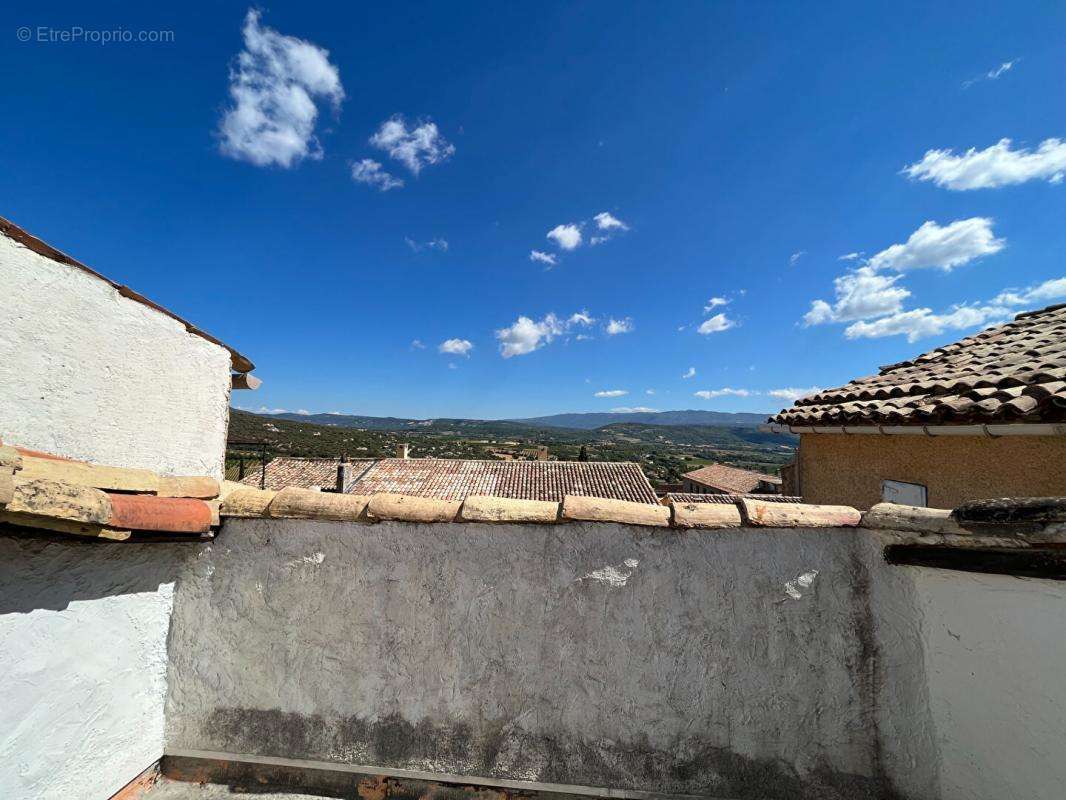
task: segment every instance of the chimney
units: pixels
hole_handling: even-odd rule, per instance
[[[543,461],[547,461],[549,457],[549,452],[547,446],[542,445],[537,447],[536,456],[538,460]]]
[[[352,483],[352,476],[353,468],[346,455],[342,455],[337,469],[336,488],[336,492],[345,494]]]
[[[410,456],[410,445],[405,442],[397,445],[396,452],[396,457],[400,459],[408,459]]]

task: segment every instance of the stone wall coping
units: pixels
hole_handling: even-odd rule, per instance
[[[996,499],[969,503],[955,510],[922,508],[881,502],[864,513],[848,506],[769,502],[740,496],[732,503],[667,502],[662,505],[567,494],[560,503],[477,495],[458,501],[395,494],[353,495],[290,487],[277,491],[256,489],[243,484],[197,476],[157,476],[152,473],[76,462],[0,445],[0,522],[24,528],[115,541],[131,541],[131,533],[170,534],[209,539],[226,518],[323,520],[372,524],[380,521],[538,524],[613,523],[660,529],[703,530],[858,528],[884,532],[916,543],[956,546],[1053,546],[1066,544],[1066,498]]]

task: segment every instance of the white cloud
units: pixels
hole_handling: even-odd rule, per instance
[[[867,266],[874,271],[889,269],[899,271],[932,267],[948,271],[980,257],[997,253],[1006,245],[1006,239],[996,239],[992,232],[993,221],[989,218],[976,217],[957,221],[942,227],[934,221],[926,221],[909,237],[906,243],[892,245],[869,259]]]
[[[470,341],[458,338],[452,338],[442,342],[438,347],[439,353],[444,353],[464,356],[468,356],[470,351],[474,346]]]
[[[593,218],[599,230],[604,231],[610,231],[614,230],[625,231],[629,229],[627,225],[606,211],[596,214]]]
[[[850,339],[863,338],[879,338],[896,335],[906,335],[910,343],[926,337],[940,334],[947,330],[961,329],[1001,322],[1010,317],[1013,312],[1002,306],[986,305],[982,306],[959,306],[943,314],[935,314],[928,308],[912,309],[871,321],[857,321],[845,329],[845,336]]]
[[[373,186],[383,192],[404,186],[404,181],[385,171],[380,163],[372,159],[364,159],[351,163],[351,173],[354,181]]]
[[[416,253],[426,250],[436,250],[446,252],[449,248],[449,244],[444,238],[437,238],[421,243],[405,237],[405,241],[411,250]]]
[[[631,332],[635,329],[631,318],[627,317],[620,320],[610,318],[605,328],[606,333],[612,336]]]
[[[557,265],[557,256],[555,255],[536,250],[531,250],[529,257],[531,261],[543,263],[551,267]]]
[[[1046,281],[1038,285],[1019,290],[1015,289],[1007,289],[1000,293],[992,302],[993,304],[1018,306],[1038,304],[1066,297],[1066,277]]]
[[[558,247],[564,250],[573,250],[582,244],[582,234],[580,226],[576,224],[560,224],[546,234],[546,238],[554,241]]]
[[[821,391],[821,387],[813,386],[805,388],[789,387],[772,390],[766,393],[770,396],[787,401],[792,402],[817,393]]]
[[[789,260],[789,266],[793,266],[806,254],[806,250],[801,250],[790,255]]]
[[[684,374],[681,375],[682,379],[690,379],[695,377],[697,373],[695,368],[690,366]]]
[[[727,330],[735,326],[735,322],[727,317],[722,312],[703,321],[697,329],[700,334],[706,335]]]
[[[737,389],[726,387],[726,388],[711,390],[703,390],[694,392],[694,396],[703,399],[713,399],[719,397],[725,396],[748,397],[755,393],[746,389]]]
[[[901,303],[911,294],[907,289],[895,285],[901,276],[887,276],[878,274],[868,265],[838,277],[834,281],[836,300],[833,306],[823,300],[815,300],[803,320],[806,326],[834,322],[864,319],[894,313],[902,309]]]
[[[913,179],[933,182],[940,187],[958,191],[1000,187],[1019,184],[1032,180],[1046,180],[1052,183],[1060,183],[1066,171],[1066,142],[1056,138],[1045,139],[1034,152],[1023,148],[1013,150],[1010,138],[1003,138],[997,143],[981,151],[971,148],[958,156],[951,150],[928,150],[920,161],[905,167],[903,172]]]
[[[879,338],[904,334],[910,342],[949,331],[996,324],[1008,320],[1018,311],[1018,307],[1041,305],[1050,301],[1066,297],[1066,277],[1051,279],[1023,289],[1006,289],[989,302],[955,306],[943,313],[934,313],[930,308],[921,308],[904,311],[869,322],[857,321],[844,330],[848,339],[865,338]]]
[[[510,326],[496,331],[495,335],[500,343],[500,353],[505,358],[530,353],[552,342],[555,338],[568,333],[576,327],[587,327],[595,321],[585,310],[573,314],[567,319],[561,319],[551,312],[538,321],[522,315]]]
[[[965,313],[958,309],[946,315],[934,315],[929,309],[903,310],[903,303],[912,293],[899,284],[903,274],[885,275],[888,269],[900,274],[907,270],[934,267],[946,272],[983,256],[1000,252],[1007,241],[992,234],[992,219],[977,217],[955,221],[943,227],[933,221],[924,222],[903,244],[895,244],[876,254],[862,266],[836,278],[834,282],[835,302],[816,299],[802,319],[805,326],[837,322],[854,322],[845,332],[848,338],[883,336],[906,333],[917,338],[952,327],[966,327],[964,320],[976,318],[972,306]],[[999,316],[987,309],[982,316],[988,320]],[[862,255],[854,253],[842,258],[852,260]],[[862,321],[884,318],[881,322],[868,324]]]
[[[1004,62],[998,66],[975,78],[969,79],[963,82],[962,88],[966,89],[978,82],[988,80],[995,80],[1011,70],[1021,59],[1019,58]]]
[[[843,261],[851,261],[856,260],[860,258],[862,254],[861,252],[852,252],[838,257],[838,260]]]
[[[594,246],[608,241],[617,233],[628,231],[629,227],[623,222],[612,215],[608,212],[600,212],[592,218],[598,230],[602,232],[601,235],[595,235],[590,238],[589,243]]]
[[[616,390],[604,390],[595,392],[593,397],[600,398],[612,398],[624,396],[629,394],[628,390],[614,389]]]
[[[645,389],[645,394],[650,396],[656,394],[656,391],[653,389]]]
[[[244,47],[231,70],[229,92],[233,105],[226,110],[220,125],[220,150],[225,155],[261,166],[277,165],[287,169],[305,158],[321,158],[322,152],[314,133],[318,110],[315,99],[328,99],[336,110],[345,96],[337,67],[330,63],[328,51],[312,43],[260,26],[261,12],[250,8],[245,18],[243,29]]]
[[[377,132],[370,138],[369,143],[385,152],[392,158],[404,164],[413,174],[418,175],[425,166],[441,163],[451,157],[455,151],[455,147],[445,140],[434,122],[424,122],[416,127],[408,128],[403,116],[397,115],[382,123]]]
[[[708,313],[716,307],[728,305],[730,300],[725,298],[716,296],[709,299],[704,308],[704,313]]]
[[[648,407],[639,406],[635,407],[615,407],[611,409],[611,412],[616,413],[656,413],[658,409]]]
[[[420,349],[425,349],[425,345],[420,339],[414,339],[411,344],[411,350]]]

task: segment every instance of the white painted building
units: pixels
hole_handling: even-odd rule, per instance
[[[253,363],[232,349],[130,289],[113,282],[0,217],[0,284],[5,288],[0,310],[0,439],[7,443],[97,463],[152,469],[164,474],[222,476],[231,386],[236,375],[239,385],[249,379]]]
[[[223,476],[231,385],[254,388],[250,360],[130,289],[116,284],[0,217],[0,437],[3,443],[102,464],[150,469],[163,474]],[[167,635],[180,559],[193,552],[187,546],[166,544],[124,549],[36,539],[5,530],[0,568],[0,798],[105,800],[162,754]]]

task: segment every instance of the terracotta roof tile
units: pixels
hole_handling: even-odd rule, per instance
[[[340,460],[336,458],[311,458],[277,457],[266,464],[265,484],[261,486],[262,476],[261,468],[254,468],[239,482],[245,485],[272,490],[279,490],[291,486],[305,488],[336,489],[337,471]],[[354,477],[374,463],[374,459],[360,459],[351,461]]]
[[[776,495],[768,494],[705,494],[683,493],[669,493],[665,495],[666,503],[699,503],[722,504],[735,504],[739,498],[744,498],[760,500],[768,502],[791,503],[803,503],[802,498],[797,496]]]
[[[1015,320],[908,360],[882,367],[879,373],[806,397],[771,418],[771,422],[795,426],[842,425],[970,424],[1016,422],[1066,422],[1066,303],[1018,315]]]
[[[760,483],[770,483],[778,486],[782,482],[780,477],[732,467],[722,464],[711,464],[683,475],[685,479],[728,493],[744,494],[753,492],[759,487]]]
[[[349,493],[363,495],[391,493],[448,500],[462,500],[471,495],[484,495],[516,499],[561,502],[566,494],[657,504],[659,499],[638,464],[625,462],[504,461],[436,459],[392,459],[378,461],[351,485]]]

